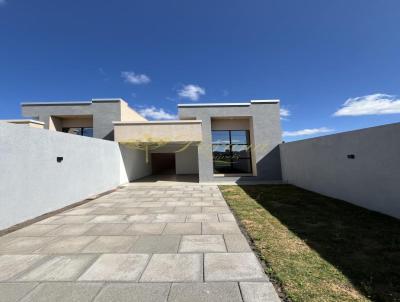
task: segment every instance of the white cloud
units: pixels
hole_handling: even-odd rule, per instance
[[[284,131],[283,134],[284,138],[285,137],[306,136],[311,135],[319,134],[324,133],[328,133],[334,131],[334,129],[332,129],[325,127],[320,127],[322,128],[317,128],[305,129],[294,131]]]
[[[391,114],[400,113],[400,99],[393,95],[381,94],[382,93],[378,93],[354,98],[350,98],[344,103],[340,109],[333,114],[335,116],[351,116],[372,115],[376,115]]]
[[[155,120],[170,120],[177,119],[177,115],[172,114],[167,112],[162,108],[157,108],[153,106],[150,107],[139,109],[139,115],[140,113],[143,117]]]
[[[291,114],[289,110],[284,108],[280,108],[280,118],[283,120],[287,120],[285,119],[291,115]]]
[[[200,97],[201,95],[205,95],[205,89],[197,85],[191,84],[187,85],[185,85],[182,89],[178,90],[178,95],[182,98],[186,98],[191,100],[192,101],[197,101]]]
[[[121,76],[125,81],[126,82],[137,85],[144,84],[146,84],[150,82],[150,79],[147,75],[143,74],[136,74],[135,72],[131,71],[123,71],[122,73],[121,71]]]

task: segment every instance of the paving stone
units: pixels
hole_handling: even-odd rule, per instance
[[[214,203],[211,201],[194,201],[189,205],[194,206],[198,206],[205,207],[214,206]]]
[[[184,213],[189,214],[200,213],[202,212],[202,208],[200,207],[182,206],[180,206],[175,208],[175,213]]]
[[[90,302],[96,295],[102,287],[102,283],[83,283],[61,282],[57,283],[51,282],[53,283],[44,283],[40,284],[20,302],[28,302],[32,301],[39,302]]]
[[[129,207],[123,208],[125,207],[120,207],[118,208],[119,214],[135,215],[140,214],[141,214],[145,212],[146,208],[134,207]]]
[[[23,254],[32,253],[37,250],[46,245],[50,241],[54,239],[53,237],[9,237],[10,241],[8,242],[0,243],[0,254]]]
[[[202,280],[202,254],[154,254],[146,268],[140,280],[142,282],[198,282]]]
[[[96,216],[93,215],[73,215],[69,216],[56,216],[59,218],[50,221],[50,224],[72,224],[76,223],[80,224],[85,223],[91,220]]]
[[[47,245],[35,252],[42,254],[59,254],[74,253],[78,253],[86,246],[97,237],[91,236],[66,236],[64,237],[57,237]]]
[[[123,216],[125,217],[118,218],[113,218],[116,219],[110,223],[123,223],[125,222],[125,218],[128,214],[137,214],[141,213],[140,208],[134,208],[136,207],[129,208],[117,207],[113,207],[111,208],[106,208],[102,209],[102,211],[97,210],[93,212],[93,214],[100,215],[108,215]]]
[[[201,234],[201,223],[197,222],[198,223],[190,223],[186,222],[188,223],[167,223],[167,224],[164,230],[163,234],[180,234],[184,235],[185,234],[194,235]]]
[[[90,223],[122,223],[126,222],[127,215],[99,215],[88,222]]]
[[[0,302],[4,296],[1,285],[14,283],[3,290],[11,300],[18,291],[26,295],[23,301],[61,301],[64,297],[71,301],[120,301],[161,301],[166,302],[171,282],[180,282],[173,284],[168,301],[219,301],[241,301],[238,282],[245,281],[259,281],[255,282],[242,282],[241,288],[245,302],[262,301],[253,299],[262,297],[263,301],[270,299],[266,294],[268,285],[266,276],[242,234],[216,185],[152,185],[144,187],[140,184],[135,184],[113,193],[46,219],[23,229],[14,234],[0,237],[0,253],[26,254],[44,252],[61,253],[57,256],[41,255],[0,255],[0,281],[9,281],[0,285]],[[36,281],[58,281],[49,283],[42,283],[30,292],[14,290],[14,284],[37,285]],[[36,261],[19,257],[39,257]],[[217,281],[203,283],[203,267],[206,281]],[[90,284],[97,288],[93,295]],[[81,253],[77,255],[65,255],[65,253]],[[25,281],[18,284],[15,280]]]
[[[217,223],[211,222],[205,222],[203,223],[202,224],[202,234],[241,234],[241,232],[236,222],[215,222]]]
[[[266,280],[267,278],[263,270],[256,257],[253,253],[206,253],[204,259],[205,281],[259,281]]]
[[[90,206],[97,207],[99,208],[100,207],[106,208],[111,207],[114,205],[114,201],[112,202],[96,202],[92,203],[92,205]]]
[[[234,222],[236,221],[234,215],[232,214],[218,214],[219,221],[222,222]]]
[[[102,254],[79,279],[81,281],[136,281],[138,280],[148,261],[149,255],[143,254]]]
[[[0,236],[0,251],[2,247],[4,247],[16,239],[14,235],[14,237],[10,236]]]
[[[131,209],[131,211],[135,211],[134,215],[135,214],[140,214],[141,211],[138,209],[142,208],[139,206],[143,203],[141,202],[116,202],[113,207],[112,210],[119,210],[119,211],[123,209]]]
[[[180,198],[182,202],[183,201],[190,203],[188,204],[191,205],[192,203],[193,202],[198,202],[203,200],[201,198],[197,198],[189,196],[190,197],[182,197]]]
[[[153,222],[157,223],[158,222],[185,222],[186,216],[185,214],[157,214]]]
[[[37,222],[36,224],[52,224],[52,222],[60,218],[60,216],[52,216],[50,217]]]
[[[139,237],[137,236],[99,236],[87,246],[83,249],[82,253],[124,253],[128,252],[135,242]]]
[[[275,290],[274,286],[269,282],[240,282],[240,286],[244,302],[262,302],[266,301],[271,302],[279,302],[281,301]]]
[[[180,245],[179,252],[183,253],[190,252],[203,252],[201,253],[210,252],[226,252],[225,242],[222,235],[184,235]]]
[[[233,282],[218,282],[214,283],[174,283],[171,288],[169,296],[168,302],[235,302],[242,302],[240,291],[237,283]]]
[[[37,283],[0,283],[0,302],[17,302],[36,286],[37,286]]]
[[[166,207],[157,207],[143,208],[145,209],[144,213],[149,214],[158,214],[173,213],[175,208],[174,207],[170,207],[164,206]]]
[[[86,232],[85,231],[85,235],[95,235],[93,236],[100,235],[123,235],[125,231],[129,226],[130,225],[126,223],[120,224],[105,223],[107,224],[92,224],[90,229]]]
[[[127,221],[131,223],[149,223],[153,221],[155,217],[155,214],[150,214],[144,215],[146,214],[143,214],[139,215],[134,215],[128,216]]]
[[[94,209],[91,214],[94,215],[123,215],[126,213],[115,213],[115,208],[107,208],[99,207]],[[123,208],[118,208],[121,209]]]
[[[96,257],[93,255],[84,255],[60,255],[51,257],[43,263],[24,274],[18,278],[18,280],[25,281],[72,281],[77,279],[82,273],[92,262]]]
[[[82,235],[91,228],[93,227],[93,225],[87,224],[70,224],[66,225],[60,225],[62,226],[57,225],[57,228],[50,232],[45,235],[49,236],[73,236],[73,235],[77,236]]]
[[[221,214],[230,213],[230,209],[228,207],[224,206],[208,206],[206,207],[202,207],[203,214],[204,213],[216,213]]]
[[[212,195],[208,193],[198,193],[196,192],[191,195],[194,197],[211,197]]]
[[[172,197],[162,197],[158,198],[159,201],[164,202],[172,202],[176,201],[176,198]],[[176,193],[177,192],[172,192],[168,193],[166,191],[165,196],[168,195],[174,196],[172,195]]]
[[[217,214],[211,213],[199,213],[197,214],[192,214],[188,215],[186,221],[189,222],[218,222],[218,219]]]
[[[213,202],[214,206],[227,206],[227,203],[226,202],[222,200],[223,201],[217,200],[216,200]]]
[[[243,235],[239,234],[225,234],[224,237],[228,252],[249,252],[252,250],[251,249],[247,241]]]
[[[158,235],[162,233],[164,229],[166,224],[164,223],[134,223],[136,224],[132,224],[126,229],[125,234],[130,235],[147,235],[145,234],[152,235]]]
[[[170,284],[166,283],[136,283],[112,283],[106,285],[101,291],[96,298],[94,302],[166,302],[168,294],[170,288]]]
[[[28,226],[6,235],[6,237],[27,236],[42,236],[49,233],[50,232],[55,229],[59,228],[59,225],[36,224],[35,224]]]
[[[152,197],[143,197],[143,195],[132,195],[131,197],[133,201],[139,203],[155,201],[156,200]],[[147,194],[147,192],[143,192],[143,194]]]
[[[153,201],[154,202],[150,201],[151,202],[143,202],[138,206],[141,207],[161,207],[165,205],[165,202]]]
[[[71,210],[61,213],[61,215],[87,215],[91,213],[94,209],[90,207],[86,207],[88,208],[75,208]]]
[[[169,201],[171,202],[166,202],[166,206],[175,207],[186,207],[190,206],[190,202],[188,201]]]
[[[164,235],[160,236],[154,235],[143,235],[136,241],[130,251],[132,253],[175,253],[177,252],[181,236],[177,235]]]
[[[46,256],[40,255],[0,255],[0,281],[4,281],[9,279],[26,270],[34,265],[44,258]]]

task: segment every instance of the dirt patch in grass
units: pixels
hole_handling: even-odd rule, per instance
[[[327,197],[288,185],[255,185],[253,186],[220,186],[222,193],[250,237],[260,256],[267,264],[267,272],[280,283],[287,297],[293,301],[400,301],[400,221],[396,219],[349,204],[345,202]]]

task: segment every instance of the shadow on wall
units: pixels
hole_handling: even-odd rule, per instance
[[[254,181],[270,181],[273,183],[281,182],[282,178],[281,163],[279,145],[274,148],[260,160],[256,163],[257,173],[258,174],[256,177],[252,176],[243,176],[238,178],[236,182],[237,184],[244,183],[248,183]]]
[[[151,157],[148,158],[148,162],[146,162],[146,155],[145,151],[137,149],[127,147],[119,144],[120,153],[121,153],[122,162],[120,168],[120,182],[121,184],[135,180],[144,177],[151,175]]]
[[[324,259],[341,271],[364,295],[375,301],[400,301],[400,221],[385,215],[358,207],[343,201],[337,200],[289,185],[263,185],[259,186],[240,186],[247,194],[275,217],[291,231]]]

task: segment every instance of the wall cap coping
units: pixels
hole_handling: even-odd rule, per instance
[[[278,99],[272,99],[270,100],[251,100],[251,104],[273,104],[280,103],[280,100]]]
[[[252,104],[276,104],[280,102],[277,98],[276,100],[251,100],[250,102],[244,103],[206,103],[186,104],[178,104],[178,107],[182,108],[189,107],[236,107],[240,107],[245,106],[243,107],[249,106]]]
[[[45,102],[39,101],[27,102],[23,102],[19,105],[24,106],[50,106],[71,105],[89,105],[93,103],[97,103],[118,102],[122,102],[127,103],[121,98],[105,98],[103,99],[93,99],[89,101],[65,101]]]
[[[29,119],[11,119],[7,120],[0,120],[1,122],[16,123],[30,123],[34,124],[45,125],[45,123],[40,121]]]

